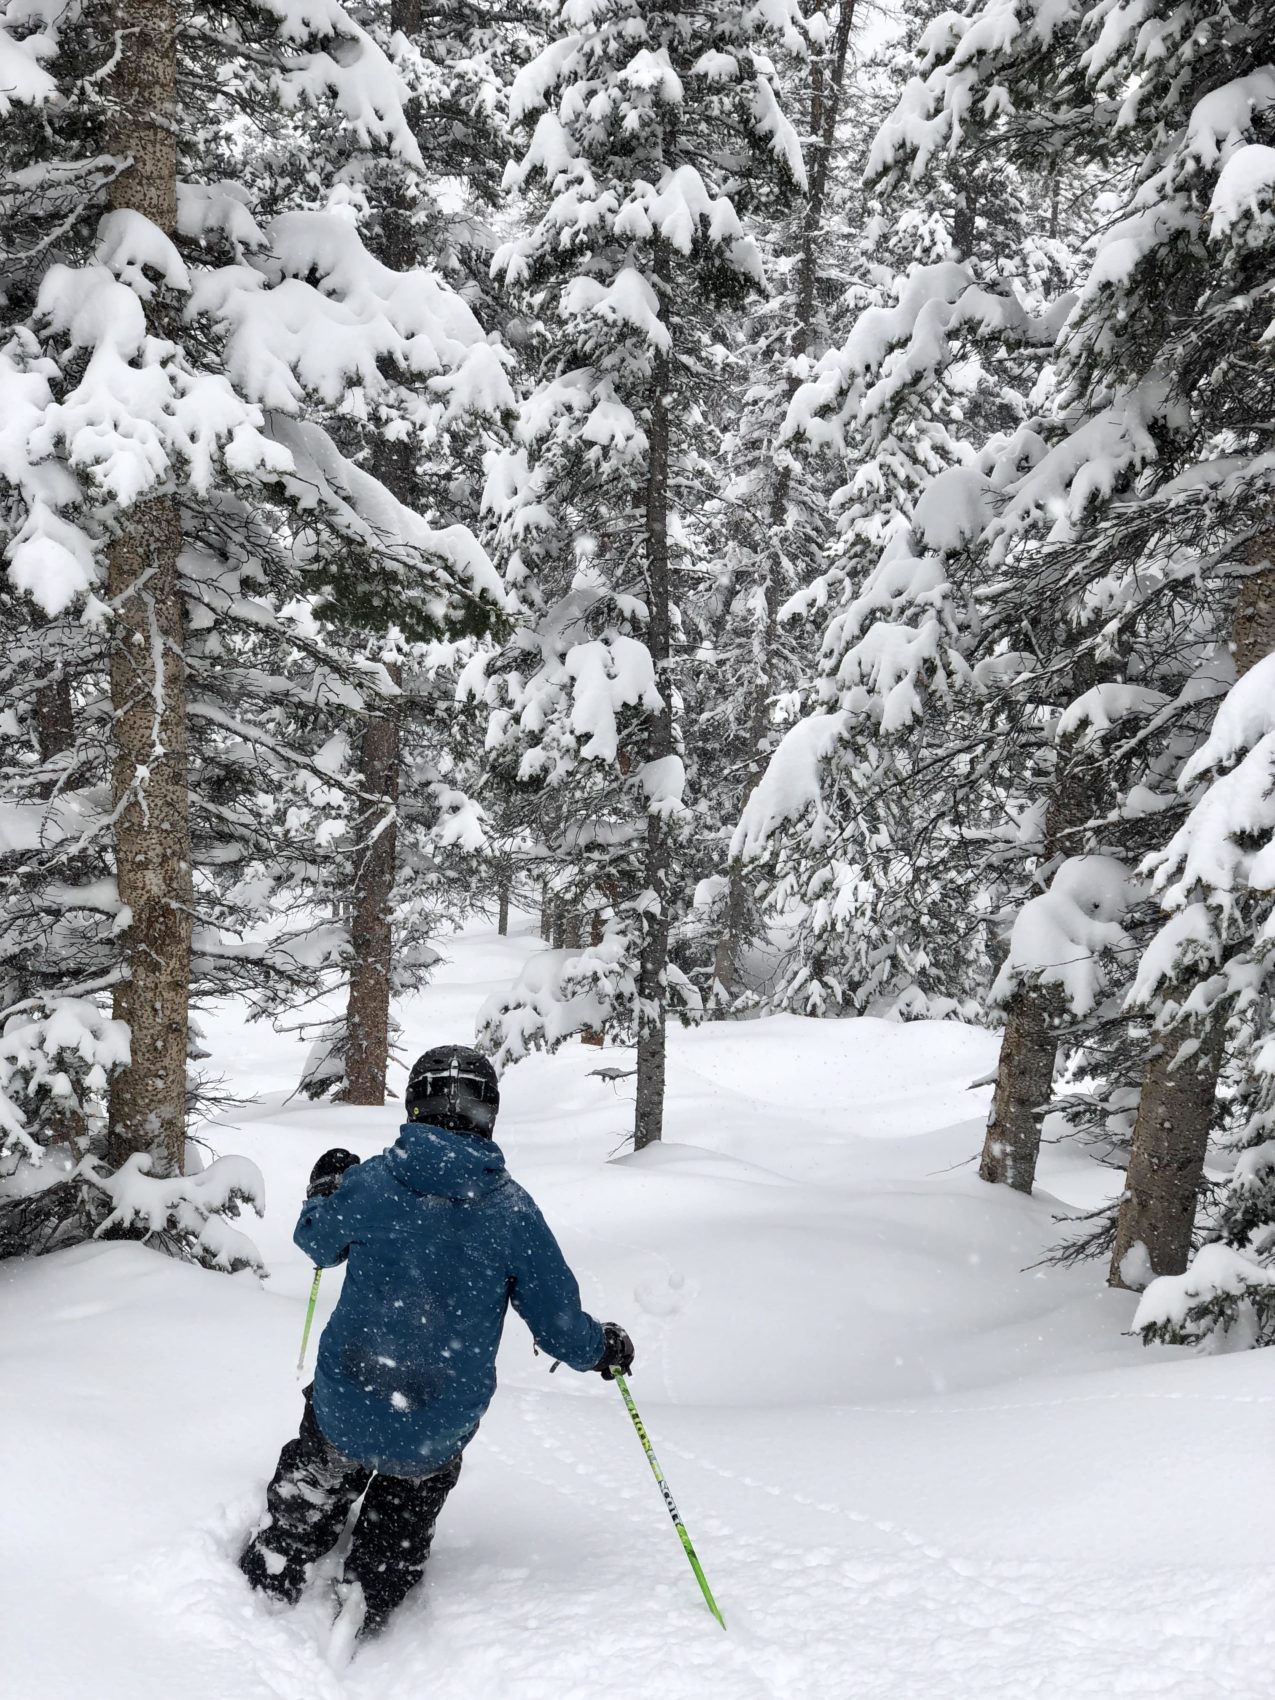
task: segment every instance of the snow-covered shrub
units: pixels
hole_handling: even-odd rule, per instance
[[[1131,941],[1122,924],[1134,890],[1125,865],[1107,856],[1070,857],[1059,865],[1046,891],[1024,903],[1013,922],[1008,953],[989,994],[994,1003],[1006,1005],[1026,983],[1052,989],[1071,1018],[1089,1017],[1112,981],[1112,953],[1131,948]]]
[[[114,1170],[106,1159],[107,1098],[111,1076],[129,1062],[129,1030],[87,999],[60,999],[46,1010],[11,1013],[0,1039],[0,1257],[57,1250],[88,1237],[140,1237],[184,1259],[212,1269],[265,1271],[254,1242],[227,1222],[246,1203],[262,1214],[265,1188],[255,1165],[240,1157],[222,1157],[195,1173],[160,1175],[151,1156],[136,1151]]]
[[[1209,1243],[1200,1249],[1186,1274],[1153,1278],[1140,1297],[1132,1328],[1148,1343],[1157,1342],[1179,1345],[1203,1343],[1210,1351],[1234,1350],[1275,1343],[1275,1269],[1256,1262],[1223,1243]]]
[[[633,943],[614,922],[598,944],[536,953],[529,959],[512,988],[487,1000],[478,1016],[478,1040],[502,1069],[536,1049],[555,1050],[569,1039],[584,1033],[607,1033],[618,1042],[631,1041],[637,1027],[637,988]],[[701,996],[687,976],[670,963],[666,997],[670,1011],[686,1019],[701,1013]]]
[[[185,1260],[229,1273],[245,1269],[266,1273],[254,1243],[225,1219],[239,1214],[245,1203],[259,1215],[264,1214],[264,1182],[257,1165],[240,1156],[222,1156],[197,1173],[167,1177],[153,1174],[153,1160],[144,1153],[133,1153],[121,1167],[110,1173],[92,1159],[86,1159],[77,1173],[88,1185],[101,1191],[109,1205],[108,1212],[95,1228],[95,1237],[142,1238]]]
[[[53,1177],[26,1176],[26,1183],[13,1184],[22,1165],[35,1170],[59,1167],[51,1161],[51,1147],[59,1153],[61,1170],[68,1171],[84,1156],[104,1125],[106,1094],[111,1074],[130,1059],[127,1026],[106,1016],[97,1004],[83,999],[56,999],[46,1007],[10,1013],[0,1034],[0,1193],[27,1189],[32,1182],[48,1184]]]

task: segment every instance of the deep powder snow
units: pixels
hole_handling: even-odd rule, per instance
[[[501,1386],[442,1519],[427,1582],[382,1637],[339,1674],[326,1662],[324,1589],[283,1613],[251,1596],[233,1565],[279,1447],[300,1414],[294,1365],[310,1271],[289,1238],[309,1164],[334,1142],[368,1155],[393,1139],[399,1114],[288,1104],[301,1052],[224,1009],[205,1023],[209,1047],[232,1087],[261,1097],[236,1125],[204,1130],[216,1150],[246,1153],[265,1170],[270,1208],[253,1230],[272,1277],[207,1275],[134,1245],[100,1245],[0,1269],[0,1442],[9,1461],[0,1534],[5,1563],[4,1700],[754,1700],[1076,1700],[1091,1695],[1191,1700],[1262,1692],[1275,1648],[1269,1532],[1274,1394],[1265,1352],[1207,1359],[1144,1350],[1126,1335],[1135,1300],[1102,1287],[1103,1271],[1034,1269],[1067,1203],[1090,1205],[1119,1179],[1070,1150],[1048,1150],[1034,1200],[979,1184],[973,1170],[994,1037],[956,1025],[773,1019],[675,1034],[666,1147],[615,1160],[631,1116],[625,1090],[589,1074],[624,1057],[573,1046],[507,1073],[500,1139],[560,1236],[591,1308],[628,1326],[639,1348],[632,1388],[728,1621],[725,1636],[703,1607],[617,1394],[597,1378],[550,1372],[512,1316],[501,1355]],[[409,1050],[470,1034],[476,1009],[525,962],[535,943],[476,931],[455,941],[434,987],[402,1011]],[[336,1272],[324,1278],[323,1315],[340,1290]]]

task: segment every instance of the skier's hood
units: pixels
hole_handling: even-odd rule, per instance
[[[506,1178],[504,1153],[490,1139],[443,1130],[427,1124],[407,1123],[401,1125],[399,1139],[386,1151],[387,1168],[396,1181],[414,1193],[463,1200],[486,1196],[503,1184]]]

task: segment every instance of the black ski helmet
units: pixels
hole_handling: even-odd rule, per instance
[[[418,1058],[410,1073],[405,1100],[407,1119],[452,1131],[491,1137],[499,1105],[499,1084],[495,1070],[488,1058],[468,1046],[446,1045],[433,1047]]]

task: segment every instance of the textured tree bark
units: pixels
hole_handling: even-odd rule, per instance
[[[1268,566],[1252,573],[1241,581],[1233,625],[1232,646],[1238,675],[1243,676],[1259,661],[1275,651],[1275,567]],[[1275,530],[1259,535],[1250,546],[1249,559],[1255,564],[1275,560]]]
[[[666,1069],[666,1015],[669,915],[670,828],[665,816],[647,811],[644,883],[651,905],[644,917],[638,986],[637,1056],[635,1149],[641,1150],[662,1138]],[[646,591],[649,612],[646,637],[663,706],[650,715],[645,760],[658,761],[673,753],[668,509],[670,360],[662,350],[653,359],[644,524]],[[662,276],[660,246],[656,243],[656,276]]]
[[[130,919],[122,937],[125,977],[114,993],[114,1014],[131,1028],[131,1060],[111,1082],[107,1159],[118,1165],[133,1151],[149,1152],[159,1170],[179,1174],[184,1164],[192,887],[188,800],[183,611],[175,568],[182,539],[176,498],[161,494],[127,509],[108,551],[107,587],[115,618],[110,674],[114,743],[112,775],[117,883]],[[176,222],[176,20],[172,0],[119,0],[116,14],[124,45],[110,82],[113,99],[111,150],[133,162],[111,185],[112,206],[139,212],[170,236]]]
[[[1010,1005],[1002,1043],[994,1096],[979,1167],[980,1179],[993,1184],[1006,1184],[1027,1194],[1032,1191],[1040,1141],[1040,1108],[1050,1097],[1057,1045],[1046,1000],[1035,988],[1021,990]]]
[[[345,1040],[345,1084],[340,1094],[342,1101],[360,1105],[383,1105],[388,1067],[393,957],[392,900],[397,871],[397,819],[402,751],[401,698],[383,699],[367,720],[360,745],[360,768],[364,801],[357,820],[351,895],[351,950]],[[372,471],[399,501],[411,506],[415,490],[416,469],[413,445],[409,441],[378,438],[373,446]],[[397,662],[384,663],[392,683],[402,686],[402,668]]]
[[[1011,1002],[998,1064],[995,1089],[980,1160],[979,1177],[992,1184],[1007,1184],[1024,1193],[1032,1192],[1039,1153],[1042,1107],[1050,1098],[1057,1048],[1054,1000],[1046,987],[1022,986]],[[1074,739],[1059,748],[1055,775],[1044,824],[1042,855],[1045,862],[1083,852],[1085,826],[1098,808],[1098,775],[1083,743]],[[1086,658],[1074,680],[1078,694],[1098,682],[1097,671]]]
[[[397,862],[397,807],[401,755],[400,724],[397,704],[391,699],[367,720],[361,741],[360,768],[366,801],[358,819],[352,894],[351,953],[346,1029],[346,1079],[341,1099],[351,1104],[380,1106],[384,1103],[388,1060],[393,938],[391,912]],[[392,683],[401,686],[402,670],[398,664],[386,664]]]
[[[115,990],[113,1014],[130,1026],[130,1064],[114,1076],[110,1095],[108,1159],[117,1166],[133,1151],[149,1151],[165,1173],[180,1173],[184,1162],[192,888],[188,812],[182,609],[175,572],[181,529],[176,502],[161,496],[132,508],[108,554],[108,594],[115,612],[115,635],[110,668],[115,750],[112,773],[117,884],[130,919],[123,935],[125,977]]]
[[[64,671],[59,667],[45,678],[37,690],[34,701],[34,719],[37,747],[41,766],[47,768],[72,749],[75,742],[73,707],[69,681]],[[58,776],[52,775],[40,782],[39,793],[46,798],[53,794],[59,782]]]
[[[809,354],[815,335],[819,242],[844,91],[848,51],[858,0],[841,0],[825,66],[816,56],[811,63],[810,133],[814,143],[808,150],[808,193],[803,214],[797,293],[797,315],[791,349],[795,358]],[[764,624],[757,650],[756,670],[747,719],[747,765],[738,807],[741,815],[766,770],[763,742],[768,731],[781,598],[778,576],[768,560],[766,575]],[[728,1001],[738,987],[739,954],[748,911],[746,875],[740,862],[730,863],[723,931],[714,952],[714,981]],[[787,460],[776,468],[768,510],[771,538],[777,538],[787,524],[792,470]],[[795,376],[787,384],[790,399],[800,382]]]
[[[1218,1080],[1225,1054],[1225,1021],[1220,1016],[1170,1032],[1147,1062],[1131,1144],[1129,1165],[1118,1213],[1109,1277],[1110,1285],[1139,1291],[1154,1276],[1184,1273],[1190,1258],[1196,1209],[1212,1125]],[[1275,566],[1275,528],[1258,534],[1249,546],[1248,561],[1258,569],[1241,580],[1232,627],[1232,645],[1238,677],[1275,650]],[[1194,1042],[1193,1054],[1178,1064],[1175,1059],[1185,1043]]]
[[[1153,1275],[1183,1273],[1189,1262],[1198,1194],[1211,1129],[1217,1082],[1224,1051],[1225,1024],[1219,1020],[1169,1034],[1146,1066],[1124,1188],[1120,1203],[1109,1277],[1110,1285],[1139,1291]],[[1183,1042],[1194,1039],[1199,1046],[1190,1057],[1174,1063]]]

